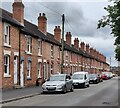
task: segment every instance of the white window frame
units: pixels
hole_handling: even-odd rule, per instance
[[[6,74],[4,69],[4,77],[11,77],[10,72],[10,59],[11,51],[5,50],[4,51],[4,58],[5,56],[9,57],[8,60],[8,67],[7,72]],[[5,67],[5,64],[4,65]]]
[[[27,78],[31,78],[31,61],[28,61],[27,64]]]
[[[41,78],[41,71],[42,63],[40,62],[38,62],[38,78]]]
[[[4,23],[4,46],[8,47],[12,47],[10,45],[10,24]],[[8,29],[7,30],[7,28],[8,28]]]
[[[28,53],[32,53],[32,37],[31,36],[27,36],[27,51]]]
[[[38,39],[38,56],[41,56],[42,54],[42,40]]]
[[[7,55],[4,55],[4,77],[7,76],[11,75],[10,74],[10,56],[6,54]],[[5,66],[7,66],[7,72],[5,72]],[[7,59],[7,60],[6,62],[5,56]]]
[[[55,56],[54,55],[54,46],[55,45],[51,44],[51,57]]]
[[[53,70],[54,66],[53,68],[54,65],[52,63],[50,69],[51,67],[51,74],[53,74]]]

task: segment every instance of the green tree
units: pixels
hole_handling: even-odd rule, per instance
[[[120,0],[112,0],[110,1],[114,3],[112,5],[108,5],[108,6],[104,8],[108,13],[109,14],[105,16],[104,15],[102,19],[98,21],[98,29],[102,27],[109,26],[110,26],[111,30],[112,30],[111,33],[112,34],[113,34],[115,38],[115,41],[114,45],[116,45],[116,50],[115,48],[116,57],[115,55],[116,60],[120,61]]]

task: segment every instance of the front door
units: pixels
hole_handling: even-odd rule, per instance
[[[24,61],[21,61],[21,65],[20,68],[21,66],[20,73],[20,86],[23,87],[24,87],[24,68],[23,70],[24,66],[23,68],[24,64]]]
[[[17,83],[17,56],[15,56],[14,59],[14,85],[18,84]]]

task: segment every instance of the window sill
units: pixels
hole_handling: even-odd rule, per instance
[[[42,57],[42,55],[40,54],[37,55],[40,57]]]
[[[52,57],[51,55],[51,59],[54,59],[53,55]]]
[[[11,47],[11,45],[4,43],[4,47],[12,48]]]
[[[12,76],[10,75],[4,75],[5,78],[10,78]]]
[[[68,62],[68,60],[65,61]]]
[[[27,77],[27,80],[33,80],[29,77]]]
[[[42,79],[42,77],[40,76],[38,76],[38,79]]]
[[[33,54],[27,51],[24,51],[26,52],[26,54],[31,55]]]

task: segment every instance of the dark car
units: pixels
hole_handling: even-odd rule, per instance
[[[95,84],[99,83],[99,78],[98,80],[97,74],[89,74],[89,83],[95,83]]]

